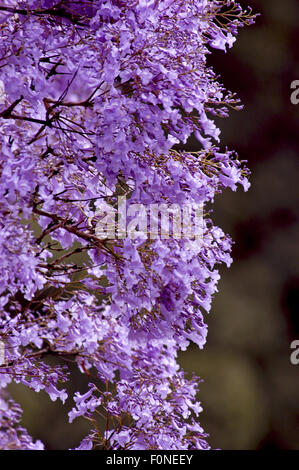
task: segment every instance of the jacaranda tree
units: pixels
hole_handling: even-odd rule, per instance
[[[129,234],[123,226],[124,219],[117,209],[119,198],[140,209],[159,204],[183,207],[205,206],[225,187],[235,190],[239,183],[248,190],[248,172],[235,153],[218,147],[220,132],[214,122],[214,116],[226,117],[230,108],[239,109],[241,104],[232,93],[226,91],[207,62],[207,55],[215,49],[225,50],[233,45],[239,28],[254,21],[251,11],[244,11],[237,2],[229,0],[92,0],[88,1],[30,0],[0,0],[0,225],[0,339],[4,352],[0,368],[0,449],[43,449],[41,441],[34,442],[20,424],[21,409],[8,395],[6,388],[11,381],[25,385],[36,392],[44,390],[52,400],[66,400],[67,394],[63,384],[71,379],[67,367],[69,359],[75,361],[80,371],[89,375],[91,385],[84,395],[76,393],[69,421],[84,415],[91,423],[90,433],[77,449],[209,449],[206,436],[199,423],[198,378],[187,379],[177,363],[177,354],[192,342],[202,348],[206,340],[207,328],[203,314],[209,311],[219,276],[216,266],[220,263],[231,264],[230,239],[204,214],[201,242],[183,236],[152,237],[150,221],[147,236],[136,226]],[[105,207],[114,210],[117,230],[114,237],[102,236],[96,228]],[[187,152],[183,146],[192,135],[198,140],[198,152]],[[136,221],[131,213],[128,217],[132,227]]]

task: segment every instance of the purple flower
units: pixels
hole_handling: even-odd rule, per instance
[[[220,132],[214,121],[214,115],[227,116],[230,108],[240,109],[239,101],[225,90],[205,59],[213,48],[225,50],[233,45],[239,28],[254,21],[236,2],[221,0],[150,1],[138,0],[97,0],[90,2],[47,0],[3,1],[0,15],[2,41],[0,45],[0,141],[0,339],[5,345],[5,358],[0,367],[0,449],[41,449],[20,426],[21,412],[18,406],[4,397],[4,391],[11,379],[36,391],[45,390],[51,400],[66,400],[67,394],[62,384],[71,379],[65,366],[48,364],[47,356],[74,357],[82,374],[96,369],[97,376],[86,393],[74,395],[75,406],[69,414],[70,422],[81,415],[94,422],[102,416],[115,427],[101,434],[94,428],[76,449],[208,449],[209,445],[197,419],[201,406],[197,399],[197,380],[186,380],[177,362],[178,351],[186,349],[191,341],[203,348],[208,333],[203,313],[209,311],[219,278],[217,263],[231,263],[229,238],[207,218],[203,222],[203,240],[199,245],[185,238],[153,239],[139,233],[138,237],[101,238],[97,232],[98,212],[101,207],[116,209],[118,196],[126,197],[129,204],[176,206],[208,203],[226,187],[248,189],[248,171],[231,150],[221,153],[218,147]],[[173,145],[186,143],[193,134],[199,143],[197,152],[176,151]],[[231,18],[221,25],[217,15],[229,8]],[[132,230],[138,226],[130,212],[127,219]],[[145,232],[154,229],[149,222],[145,222]]]

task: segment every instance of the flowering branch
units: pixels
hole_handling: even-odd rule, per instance
[[[219,132],[212,116],[226,117],[230,109],[240,110],[239,99],[224,89],[207,63],[206,56],[215,49],[226,51],[235,41],[239,28],[252,23],[255,16],[231,0],[192,1],[96,0],[92,2],[49,0],[5,0],[0,6],[2,41],[0,45],[0,269],[0,345],[5,351],[4,361],[0,366],[0,449],[42,449],[42,443],[33,441],[20,425],[21,410],[8,396],[6,389],[10,381],[21,383],[34,391],[45,390],[51,399],[65,401],[68,394],[60,385],[71,379],[65,362],[74,360],[81,372],[88,375],[91,384],[85,394],[74,394],[74,406],[69,415],[70,422],[82,415],[91,425],[90,432],[77,449],[208,449],[207,436],[199,425],[198,378],[187,379],[177,363],[178,352],[194,342],[202,349],[206,340],[205,312],[209,311],[219,278],[217,264],[231,264],[230,240],[210,219],[206,209],[202,210],[200,238],[186,235],[198,214],[197,207],[203,207],[225,188],[249,187],[247,169],[234,152],[220,149]],[[198,142],[198,152],[180,150],[192,135]],[[50,366],[45,359],[50,353],[62,359],[63,365]],[[147,207],[157,210],[147,218]],[[99,228],[104,224],[107,230],[103,237]]]

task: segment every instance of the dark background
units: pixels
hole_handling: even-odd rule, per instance
[[[232,449],[299,449],[299,367],[290,363],[290,343],[299,337],[298,289],[299,285],[298,244],[298,188],[299,182],[298,149],[299,106],[290,104],[291,82],[299,78],[299,0],[262,0],[242,2],[245,6],[249,3],[255,11],[262,13],[255,25],[241,31],[234,47],[227,54],[215,52],[210,60],[226,87],[239,95],[245,107],[242,112],[233,112],[228,119],[218,121],[222,132],[222,145],[238,151],[240,158],[247,160],[252,173],[251,179],[252,187],[248,193],[227,191],[215,199],[213,218],[236,241],[233,250],[234,263],[231,269],[223,269],[218,293],[215,297],[211,314],[207,319],[209,326],[208,342],[203,352],[192,348],[181,356],[180,362],[188,372],[195,372],[203,378],[200,395],[204,410],[200,419],[206,431],[211,434],[210,442],[213,448]],[[73,425],[67,425],[66,409],[60,404],[51,402],[43,392],[37,395],[20,386],[12,386],[13,396],[25,407],[24,423],[33,435],[42,439],[50,450],[73,447],[84,434],[85,423],[77,419]],[[86,389],[79,374],[75,372],[72,390]],[[71,400],[67,405],[68,410],[72,405]]]
[[[298,222],[299,148],[298,136],[299,122],[299,106],[290,104],[291,82],[299,78],[299,0],[263,0],[249,2],[255,12],[262,13],[255,25],[241,31],[234,48],[226,54],[214,53],[211,62],[227,88],[237,92],[245,107],[243,111],[233,113],[219,124],[222,131],[222,144],[237,150],[241,159],[247,160],[252,173],[251,178],[252,187],[248,193],[228,191],[216,197],[213,218],[235,241],[233,252],[234,264],[230,270],[221,270],[222,276],[209,320],[209,334],[206,349],[198,353],[190,351],[182,357],[182,363],[188,371],[195,370],[205,379],[200,395],[204,410],[200,421],[211,435],[210,441],[213,446],[228,449],[299,449],[299,367],[290,364],[290,343],[299,337],[299,310]]]

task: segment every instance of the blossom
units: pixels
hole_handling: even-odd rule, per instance
[[[6,346],[5,362],[0,367],[0,397],[10,381],[23,384],[35,391],[44,390],[52,400],[66,401],[67,393],[62,384],[71,379],[67,367],[61,364],[50,366],[46,360],[51,355],[62,359],[73,356],[81,372],[88,374],[93,367],[97,375],[86,393],[73,395],[75,404],[69,415],[70,421],[82,415],[94,423],[102,412],[112,427],[99,436],[97,425],[76,449],[208,449],[207,436],[199,425],[198,378],[187,379],[177,363],[177,354],[192,342],[203,348],[207,334],[206,316],[217,288],[219,262],[231,265],[230,240],[207,216],[203,222],[203,240],[198,246],[183,238],[153,239],[146,237],[103,239],[96,230],[98,208],[108,206],[115,210],[118,196],[127,197],[132,205],[157,204],[207,204],[226,187],[248,189],[248,170],[232,151],[220,152],[220,132],[214,121],[214,115],[227,116],[229,108],[241,108],[238,99],[225,90],[207,63],[207,56],[215,49],[226,50],[233,45],[239,28],[254,21],[254,17],[231,0],[195,1],[97,0],[93,2],[46,0],[3,0],[0,13],[2,41],[0,45],[0,263],[0,339]],[[0,424],[5,423],[5,432],[0,432],[0,448],[41,449],[43,444],[33,442],[19,425],[20,409],[7,399],[0,410]],[[193,134],[198,142],[198,152],[175,150],[176,143],[181,148]]]
[[[11,400],[5,400],[4,397],[0,397],[0,418],[1,426],[0,435],[1,449],[6,450],[43,450],[43,445],[40,440],[34,442],[25,430],[19,424],[22,412],[18,404]]]

